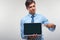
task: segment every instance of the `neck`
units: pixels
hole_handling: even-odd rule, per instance
[[[36,13],[30,13],[28,14],[34,15]]]

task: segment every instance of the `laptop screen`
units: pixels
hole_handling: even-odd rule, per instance
[[[34,34],[41,35],[42,33],[41,23],[24,23],[24,35],[30,35]]]

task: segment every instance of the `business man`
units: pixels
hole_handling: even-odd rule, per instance
[[[26,0],[25,4],[26,8],[28,11],[29,12],[28,15],[23,18],[22,17],[21,24],[21,35],[22,39],[31,40],[45,40],[41,38],[43,37],[41,36],[37,36],[37,34],[32,34],[32,36],[26,36],[28,37],[24,36],[24,23],[41,23],[45,25],[49,30],[54,31],[55,29],[55,24],[51,23],[48,22],[48,19],[43,16],[43,15],[36,13],[36,4],[34,0]]]

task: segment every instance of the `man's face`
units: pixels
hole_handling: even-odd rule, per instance
[[[29,5],[27,9],[29,12],[29,13],[34,14],[36,9],[35,5],[37,4],[33,3]]]

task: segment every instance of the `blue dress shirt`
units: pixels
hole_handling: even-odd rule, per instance
[[[24,23],[31,23],[32,18],[30,17],[33,15],[30,14],[26,15],[23,19],[22,17],[21,24],[21,35],[22,39],[26,39],[28,38],[24,36]],[[49,23],[47,18],[44,16],[40,14],[36,14],[35,12],[34,17],[34,23],[38,23],[47,24]],[[35,40],[45,40],[41,37],[43,36],[35,38]],[[51,28],[47,28],[52,31],[55,29]]]

